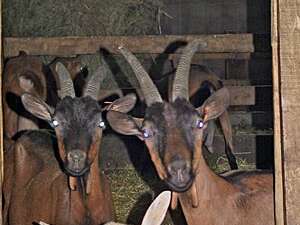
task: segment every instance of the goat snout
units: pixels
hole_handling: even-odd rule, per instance
[[[167,182],[170,187],[175,191],[182,192],[187,190],[191,185],[193,181],[192,171],[191,168],[186,161],[182,160],[175,160],[169,164],[167,168],[169,175],[168,181]]]
[[[68,164],[67,168],[69,172],[73,175],[77,175],[77,176],[82,174],[83,170],[85,170],[86,164],[87,155],[84,151],[78,150],[71,150],[67,155]]]

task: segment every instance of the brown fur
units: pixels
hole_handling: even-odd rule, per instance
[[[188,225],[198,225],[200,220],[202,225],[214,225],[218,224],[229,225],[274,225],[273,176],[271,172],[261,171],[240,171],[238,170],[223,174],[221,176],[217,175],[208,167],[202,154],[201,155],[198,172],[194,182],[196,186],[199,200],[199,204],[197,208],[192,206],[189,191],[185,193],[179,194],[179,199]]]
[[[59,89],[60,89],[58,79],[58,75],[55,69],[55,67],[57,63],[58,62],[62,63],[67,69],[69,72],[72,80],[75,80],[76,76],[81,72],[82,65],[83,66],[79,58],[77,57],[59,57],[61,58],[56,58],[49,66],[53,75],[56,81],[57,87]]]
[[[112,128],[119,133],[130,135],[135,135],[144,140],[147,146],[151,143],[151,151],[156,150],[167,171],[167,179],[163,179],[172,191],[180,192],[173,194],[172,207],[176,206],[176,201],[178,194],[188,225],[274,225],[273,179],[272,174],[258,171],[246,172],[239,171],[230,175],[218,176],[208,167],[203,156],[202,149],[205,129],[207,129],[210,121],[216,119],[226,112],[230,99],[229,91],[224,87],[214,92],[200,107],[196,108],[189,103],[186,92],[187,87],[182,87],[186,80],[182,77],[187,76],[186,69],[186,63],[191,59],[189,53],[196,49],[198,40],[194,40],[187,46],[179,63],[180,73],[176,72],[177,85],[173,87],[177,97],[173,96],[172,102],[165,102],[158,98],[148,105],[142,125],[137,124],[133,118],[125,114],[111,111],[107,113],[107,118]],[[136,58],[128,51],[121,49],[121,52],[135,71],[137,77],[146,76]],[[165,161],[166,155],[172,155],[173,161],[169,162]],[[150,87],[154,88],[148,78],[147,86],[143,82],[143,87]],[[194,158],[187,158],[187,152],[192,152]],[[153,161],[157,168],[157,161]]]
[[[219,89],[223,86],[221,81],[216,74],[205,66],[199,65],[192,65],[189,76],[189,96],[191,97],[197,94],[197,93],[201,88],[205,82],[209,82],[215,91]],[[229,116],[227,110],[218,118],[224,135],[225,145],[225,152],[229,161],[231,169],[238,169],[235,157],[233,154],[234,149],[232,136],[232,129]],[[213,127],[212,129],[207,130],[207,135],[205,143],[205,147],[211,152],[213,152],[213,143],[215,131]],[[172,89],[174,74],[170,76],[168,87],[168,99],[171,99],[172,93]]]
[[[99,167],[99,151],[103,128],[102,110],[92,93],[84,93],[82,98],[67,96],[58,102],[55,109],[51,107],[41,99],[29,93],[25,93],[21,97],[22,102],[27,111],[49,123],[55,129],[55,135],[39,131],[29,131],[23,134],[5,154],[5,172],[3,193],[4,197],[4,216],[5,224],[17,225],[22,224],[30,224],[41,221],[51,224],[60,225],[94,225],[104,223],[113,220],[113,208],[109,184]],[[112,103],[117,108],[125,110],[121,105],[125,103],[127,111],[133,108],[136,100],[135,96],[129,95],[120,100]],[[97,72],[94,76],[101,76]]]
[[[202,107],[195,109],[186,100],[176,100],[172,103],[165,102],[154,104],[147,108],[143,126],[137,129],[138,124],[133,125],[134,121],[128,115],[111,111],[107,113],[107,118],[114,130],[124,134],[134,134],[140,138],[142,130],[149,130],[151,136],[144,139],[151,156],[154,152],[160,157],[156,158],[151,158],[160,175],[162,166],[164,171],[170,166],[170,162],[165,158],[174,157],[184,159],[185,163],[178,172],[186,170],[191,163],[193,167],[192,185],[187,187],[184,191],[173,183],[170,186],[170,182],[176,175],[167,173],[167,178],[162,178],[169,186],[172,191],[178,192],[179,198],[184,214],[189,225],[220,225],[274,225],[273,178],[272,173],[259,171],[236,171],[218,176],[208,167],[202,154],[203,138],[203,132],[205,126],[201,129],[193,127],[196,117],[215,119],[227,106],[218,105],[218,107],[212,107],[224,97],[226,93],[226,89],[220,89],[205,102]],[[168,104],[172,105],[171,117],[166,118],[165,110]],[[188,153],[193,152],[193,158],[187,157]],[[176,206],[176,198],[172,203],[172,207]],[[212,110],[205,110],[208,108]]]
[[[104,222],[111,221],[113,218],[112,210],[113,206],[111,204],[112,200],[108,182],[104,175],[99,170],[97,158],[91,167],[90,176],[92,181],[90,185],[90,192],[87,196],[79,185],[76,191],[71,191],[68,186],[68,179],[67,174],[63,173],[57,160],[54,154],[54,150],[53,137],[49,134],[38,131],[32,131],[23,135],[5,155],[5,163],[6,161],[4,184],[4,197],[5,203],[4,212],[5,224],[31,224],[35,222],[43,221],[50,224],[61,225],[72,224],[100,224]]]
[[[46,99],[46,79],[44,73],[44,66],[41,60],[37,57],[33,56],[29,56],[22,52],[21,55],[11,59],[6,63],[3,76],[3,82],[4,122],[4,132],[7,138],[11,138],[19,131],[26,129],[38,129],[37,120],[33,117],[25,117],[20,114],[19,110],[21,102],[16,102],[23,93],[28,92],[34,95],[39,96],[44,100]]]

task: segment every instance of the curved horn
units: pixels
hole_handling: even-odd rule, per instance
[[[177,97],[181,97],[187,99],[189,99],[189,92],[188,88],[189,76],[190,66],[193,55],[194,55],[198,48],[198,46],[201,40],[197,39],[189,43],[184,49],[178,65],[177,68],[172,89],[172,101],[174,101]]]
[[[100,85],[104,78],[104,76],[102,75],[106,74],[105,69],[106,71],[106,67],[104,66],[98,66],[98,67],[94,73],[94,74],[91,75],[84,88],[83,95],[84,96],[89,96],[96,100],[98,100],[98,96],[100,88]]]
[[[121,53],[125,58],[130,65],[133,70],[140,85],[142,91],[145,98],[146,105],[149,106],[153,103],[158,102],[163,102],[163,101],[156,87],[148,74],[142,66],[136,57],[124,47],[120,46],[119,49]]]
[[[75,92],[72,79],[71,78],[70,74],[66,68],[62,63],[59,62],[57,63],[55,68],[58,75],[59,84],[60,86],[59,97],[62,99],[67,96],[69,96],[73,98],[75,97]]]

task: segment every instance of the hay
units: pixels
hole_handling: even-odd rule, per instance
[[[37,36],[41,37],[62,36],[86,36],[109,35],[136,35],[159,34],[159,26],[158,13],[162,11],[163,5],[163,0],[100,0],[102,1],[86,0],[58,1],[42,0],[4,0],[4,6],[3,19],[4,25],[4,36],[21,37],[33,37]],[[101,89],[115,89],[118,87],[125,89],[138,86],[135,78],[127,62],[120,56],[111,56],[108,62],[112,74],[108,74],[106,79],[101,85]],[[91,74],[102,61],[99,54],[94,55],[84,55],[80,56],[82,63],[87,65]],[[55,57],[47,56],[41,56],[42,60],[46,64],[52,61]],[[144,61],[145,56],[140,56],[141,61]]]
[[[147,173],[143,175],[143,179],[140,175],[139,172],[130,165],[128,165],[123,168],[106,171],[111,184],[114,205],[116,213],[116,219],[118,222],[130,224],[141,224],[142,219],[147,209],[150,205],[155,197],[155,191],[152,189],[158,190],[157,193],[161,192],[165,187],[162,181],[154,174]],[[162,225],[173,225],[173,223],[169,214],[168,213]],[[182,218],[175,219],[181,221]]]
[[[158,26],[157,14],[159,10],[163,5],[162,0],[100,0],[102,1],[88,0],[56,1],[43,0],[6,0],[4,3],[4,35],[18,37],[41,36],[78,36],[113,35],[127,35],[158,34]]]
[[[154,189],[158,190],[163,189],[163,182],[159,180],[158,176],[153,176],[153,174],[149,174],[143,175],[144,179],[142,179],[138,172],[132,166],[128,165],[123,168],[106,171],[110,181],[113,195],[113,199],[116,212],[116,217],[118,222],[133,224],[140,224],[141,219],[154,197],[154,192],[152,188],[155,187]],[[230,170],[227,160],[226,156],[221,155],[217,156],[211,154],[207,161],[211,169],[213,169],[217,173],[221,173]],[[245,160],[237,157],[237,162],[240,169],[254,169],[255,165],[250,164]],[[167,216],[163,224],[166,225],[173,225],[170,215]],[[181,221],[180,215],[176,220]],[[143,201],[140,201],[142,197]]]

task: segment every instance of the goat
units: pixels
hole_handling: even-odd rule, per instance
[[[38,129],[38,123],[37,119],[32,116],[27,114],[23,108],[21,102],[20,97],[23,93],[27,92],[39,97],[45,101],[47,92],[46,87],[46,78],[44,72],[44,66],[42,62],[39,57],[32,56],[28,56],[25,52],[20,52],[20,55],[14,58],[8,60],[5,66],[3,77],[3,92],[4,100],[3,98],[4,112],[4,134],[7,139],[11,139],[18,132],[27,129]]]
[[[120,47],[120,51],[131,66],[138,80],[144,95],[147,106],[144,118],[136,118],[120,112],[108,111],[107,118],[113,130],[125,135],[135,135],[144,141],[159,176],[169,187],[172,191],[172,198],[171,207],[175,208],[179,199],[188,225],[214,225],[218,224],[229,225],[274,225],[273,206],[273,178],[272,173],[263,171],[234,171],[228,174],[217,175],[208,167],[202,153],[203,133],[207,127],[208,122],[219,117],[225,111],[229,104],[229,91],[224,87],[212,94],[200,107],[196,108],[189,103],[188,80],[189,67],[193,55],[196,51],[201,40],[194,40],[187,45],[183,52],[176,72],[173,86],[172,97],[169,102],[163,101],[158,91],[149,76],[135,56],[124,47]]]
[[[192,99],[204,85],[207,86],[211,94],[217,90],[223,87],[222,81],[218,77],[215,73],[205,66],[199,65],[196,70],[191,69],[190,77],[189,82],[189,95]],[[225,152],[231,169],[239,169],[237,164],[236,159],[233,153],[234,148],[233,145],[233,139],[232,128],[228,112],[226,109],[217,119],[219,120],[223,132],[225,144]],[[213,146],[213,142],[216,128],[214,120],[209,121],[204,134],[204,144],[207,149],[210,153],[214,152]],[[169,92],[168,94],[170,99],[172,95],[172,81],[169,86]],[[174,81],[174,75],[173,78]]]
[[[205,66],[201,65],[195,65],[190,68],[189,91],[189,96],[193,104],[196,105],[203,102],[207,96],[199,96],[199,93],[202,88],[210,92],[210,94],[223,87],[223,83],[222,82],[215,73]],[[220,123],[224,137],[225,145],[225,152],[231,169],[238,169],[238,167],[235,156],[233,153],[234,149],[233,144],[232,131],[232,127],[230,121],[229,115],[226,109],[217,119]],[[166,76],[159,80],[154,81],[163,99],[171,99],[172,95],[172,86],[174,78],[174,70]],[[216,127],[216,121],[211,120],[208,124],[208,128],[205,130],[204,139],[204,145],[209,152],[214,153],[213,144]],[[141,92],[137,90],[140,100],[144,101],[145,98]]]
[[[109,184],[105,176],[100,170],[98,162],[102,132],[105,126],[102,116],[102,110],[97,100],[100,84],[103,78],[102,67],[98,68],[88,81],[84,89],[82,97],[75,97],[74,87],[68,71],[61,63],[57,63],[56,68],[61,89],[60,94],[61,99],[55,109],[48,105],[40,98],[28,93],[24,93],[21,97],[24,108],[37,117],[48,122],[54,129],[55,135],[42,130],[30,131],[23,134],[5,154],[4,200],[4,224],[16,225],[23,224],[29,225],[34,222],[43,221],[50,224],[61,225],[92,225],[101,224],[112,220],[114,216],[110,189]],[[124,112],[133,107],[136,100],[135,95],[128,95],[110,104],[110,109]]]

